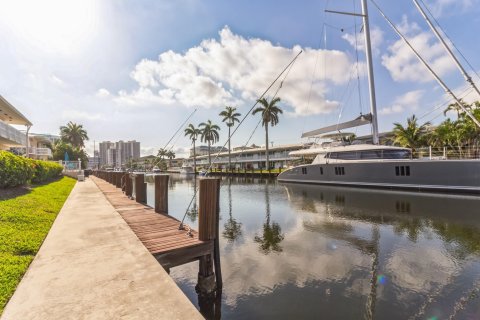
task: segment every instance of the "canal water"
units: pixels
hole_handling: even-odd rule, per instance
[[[216,312],[211,304],[199,301],[194,288],[197,281],[198,261],[171,269],[171,276],[192,302],[208,318],[239,319],[480,319],[480,197],[458,196],[293,184],[281,184],[274,180],[243,178],[223,178],[221,188],[220,248],[224,287]],[[192,196],[195,184],[193,177],[170,175],[169,210],[172,216],[181,219]],[[197,212],[190,209],[184,221],[197,229]],[[153,206],[153,184],[147,184],[148,203]]]

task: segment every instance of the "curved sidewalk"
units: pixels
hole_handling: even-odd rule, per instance
[[[77,183],[60,212],[42,246],[6,307],[1,320],[20,319],[138,319],[204,319],[198,311],[181,291],[175,283],[139,240],[90,178]]]

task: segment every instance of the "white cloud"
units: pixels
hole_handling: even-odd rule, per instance
[[[437,0],[433,1],[428,1],[427,5],[429,9],[436,18],[448,14],[456,13],[456,14],[464,12],[466,9],[471,8],[474,4],[478,4],[478,0]]]
[[[455,67],[452,61],[441,44],[437,41],[432,33],[425,31],[421,31],[416,23],[409,23],[405,15],[399,28],[409,41],[414,48],[439,76],[443,76],[455,69]],[[382,65],[386,67],[394,81],[400,82],[401,81],[428,82],[434,80],[433,76],[429,73],[425,66],[421,63],[409,47],[400,39],[388,47],[388,54],[382,55]]]
[[[420,101],[423,96],[424,92],[423,90],[413,90],[415,91],[410,91],[402,95],[395,98],[392,105],[383,108],[379,110],[379,114],[386,115],[404,112],[407,109],[412,111],[416,110],[419,106]]]
[[[379,48],[383,41],[384,32],[378,27],[373,27],[370,32],[371,40],[372,52],[377,56],[380,52]],[[354,34],[346,33],[341,37],[345,40],[354,48],[357,46],[358,50],[365,51],[365,45],[364,34],[359,32],[360,33]]]
[[[236,105],[247,100],[255,100],[286,65],[302,48],[296,46],[289,48],[274,45],[268,41],[256,38],[248,39],[233,33],[227,26],[219,32],[220,38],[204,40],[197,46],[193,47],[182,53],[168,51],[160,54],[157,61],[145,59],[137,64],[131,75],[139,87],[131,92],[120,91],[115,100],[118,104],[137,105],[149,105],[154,104],[165,105],[178,104],[205,108],[218,107],[228,104]],[[306,48],[291,70],[279,94],[283,101],[293,108],[295,115],[305,115],[331,112],[337,108],[338,102],[325,99],[330,86],[345,84],[350,76],[354,63],[346,53],[334,50],[318,50]],[[317,59],[329,67],[325,74],[312,79],[312,70]],[[308,100],[310,87],[312,87],[309,103]],[[274,95],[272,90],[268,96]]]
[[[60,87],[65,87],[66,84],[65,83],[63,80],[53,74],[50,75],[50,80],[56,85]]]
[[[96,94],[97,97],[104,98],[110,96],[110,92],[106,89],[104,88],[102,88],[98,90]]]

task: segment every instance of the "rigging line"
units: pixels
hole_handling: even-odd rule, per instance
[[[436,106],[433,107],[432,110],[430,110],[418,117],[419,121],[420,120],[429,114],[441,108],[450,103],[450,101],[445,101],[443,102],[442,102]],[[474,88],[469,87],[461,93],[459,94],[460,98],[462,98],[471,93],[473,89]]]
[[[318,62],[320,54],[320,52],[319,50],[315,60],[315,63],[314,68],[312,74],[312,75],[309,92],[307,102],[307,113],[306,111],[307,115],[309,110],[310,104],[312,91],[313,89],[313,85],[317,69]],[[304,133],[306,122],[308,117],[304,117],[303,127],[302,130],[302,134]],[[321,34],[323,34],[325,30],[325,23],[323,23],[322,28]],[[321,39],[320,39],[318,47],[320,47]],[[326,54],[325,51],[323,52],[324,56]]]
[[[458,105],[472,120],[480,129],[480,122],[463,104],[458,98],[447,86],[441,79],[433,70],[430,66],[420,55],[417,50],[415,50],[411,44],[393,23],[385,14],[380,8],[374,0],[370,0],[375,6],[382,16],[388,23],[390,26],[412,51],[420,62],[423,64],[434,77],[437,82],[443,89],[447,94],[451,95]]]
[[[193,115],[197,110],[196,108],[186,119],[177,130],[164,146],[163,150],[167,150],[167,147],[168,145],[178,133],[183,127],[186,123]],[[174,145],[172,145],[172,147],[167,151],[171,151]],[[153,164],[155,165],[158,164],[159,161],[157,161]]]
[[[464,60],[471,69],[471,70],[480,80],[480,76],[475,69],[470,63],[469,61],[463,54],[460,50],[450,38],[446,32],[444,30],[433,14],[432,14],[427,5],[428,4],[425,4],[423,0],[419,0],[423,5],[429,14],[442,32],[450,42],[451,44],[456,50]]]
[[[284,78],[281,82],[280,85],[275,94],[276,95],[278,91],[282,86],[283,82],[293,66],[297,59],[303,51],[302,49],[289,63],[278,75],[262,94],[256,101],[250,109],[245,115],[235,128],[225,143],[223,147],[225,147],[228,142],[245,120],[251,113],[252,111],[258,103],[258,101],[262,99],[266,94],[281,77],[285,72],[287,72]],[[194,194],[187,208],[179,226],[179,229],[183,230],[183,223],[186,216],[192,204],[197,192],[198,187],[194,189]],[[212,165],[210,165],[207,171],[206,176],[210,170]],[[219,155],[219,152],[214,159],[213,164]]]

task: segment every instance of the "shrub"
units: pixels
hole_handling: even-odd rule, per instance
[[[59,176],[64,168],[58,163],[30,159],[21,157],[5,151],[0,151],[0,188],[11,187],[22,185],[31,182],[36,183],[40,183]]]

